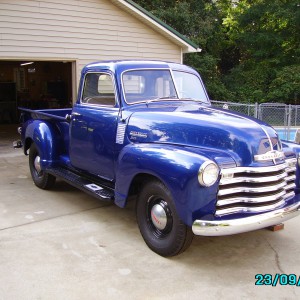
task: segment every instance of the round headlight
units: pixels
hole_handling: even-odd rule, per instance
[[[210,161],[205,161],[201,166],[198,173],[198,177],[199,183],[203,186],[204,186],[208,187],[212,185],[217,181],[219,174],[219,169],[217,165],[214,162]]]

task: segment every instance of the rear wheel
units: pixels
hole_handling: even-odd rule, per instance
[[[46,172],[41,169],[41,163],[40,165],[41,158],[37,148],[35,144],[33,143],[32,142],[29,152],[29,166],[31,174],[34,184],[38,187],[42,189],[48,189],[52,188],[55,183],[56,177]]]
[[[187,249],[191,243],[193,238],[193,234],[191,228],[182,222],[177,215],[170,191],[166,188],[164,184],[157,180],[153,180],[145,184],[139,195],[136,208],[137,220],[140,231],[148,247],[158,254],[167,257],[176,255]]]

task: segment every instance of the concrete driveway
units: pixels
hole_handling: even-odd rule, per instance
[[[255,274],[293,274],[300,275],[300,241],[299,237],[300,217],[285,223],[285,229],[278,232],[264,230],[227,237],[195,237],[191,246],[186,252],[176,257],[167,259],[159,256],[148,249],[140,234],[135,220],[134,201],[125,209],[99,201],[58,180],[54,190],[46,191],[40,190],[33,185],[28,168],[28,158],[23,155],[20,149],[15,150],[11,148],[11,142],[19,137],[15,134],[15,126],[0,126],[0,299],[127,299],[300,299],[300,287],[292,286],[255,286]]]

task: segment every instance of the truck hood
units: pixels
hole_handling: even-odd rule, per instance
[[[146,109],[133,112],[129,120],[127,133],[131,142],[144,143],[162,143],[193,147],[198,148],[226,151],[235,161],[237,165],[251,165],[254,161],[254,156],[265,153],[272,150],[281,150],[281,143],[275,130],[270,126],[258,120],[229,111],[209,107],[196,104],[175,106],[169,105],[156,105],[152,104]]]

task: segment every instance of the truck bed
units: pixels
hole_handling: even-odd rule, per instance
[[[53,119],[62,121],[66,122],[66,118],[65,118],[67,114],[71,114],[72,110],[72,108],[57,109],[49,109],[35,110],[24,108],[19,108],[20,111],[25,113],[26,115],[26,119],[32,119],[49,120]]]

